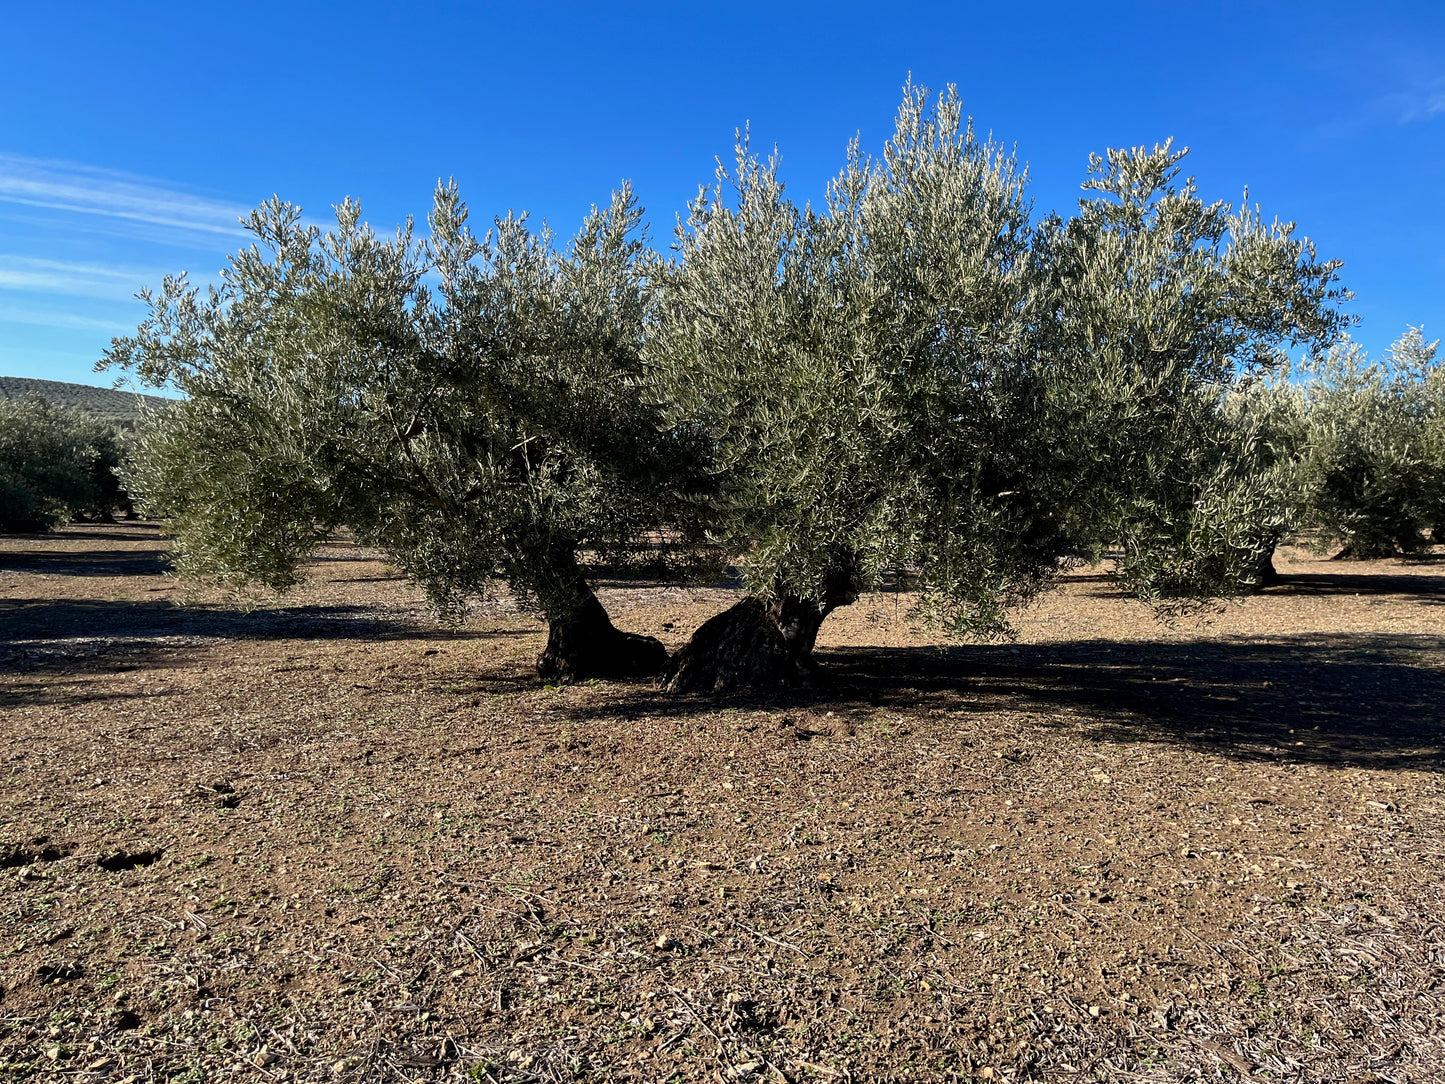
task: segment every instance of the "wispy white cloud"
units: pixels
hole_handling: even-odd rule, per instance
[[[1445,113],[1445,80],[1437,80],[1432,84],[1416,87],[1408,91],[1385,96],[1383,101],[1396,116],[1397,123],[1401,125],[1426,120]]]
[[[149,270],[88,263],[73,263],[40,258],[0,253],[0,289],[65,296],[115,300],[131,300],[142,286],[159,284],[164,274]]]
[[[244,234],[238,220],[250,210],[244,206],[187,193],[164,182],[127,173],[72,162],[38,159],[0,152],[0,203],[78,214],[119,223],[138,223],[164,230],[169,241],[178,233],[196,235],[210,247],[221,237],[237,237]]]
[[[1331,137],[1353,137],[1369,131],[1430,121],[1445,114],[1445,76],[1421,77],[1411,79],[1408,88],[1389,91],[1364,99],[1353,109],[1326,122],[1318,127],[1321,134]]]
[[[226,252],[242,246],[248,236],[238,220],[250,211],[243,205],[187,191],[180,184],[74,162],[39,159],[0,151],[0,372],[91,382],[89,367],[112,336],[132,332],[145,311],[134,297],[144,286],[158,287],[166,274],[190,269],[198,286],[214,281],[214,270],[224,265]]]
[[[103,332],[110,335],[123,334],[134,330],[136,321],[131,322],[88,315],[71,311],[63,311],[18,307],[0,303],[0,323],[23,324],[32,326]]]

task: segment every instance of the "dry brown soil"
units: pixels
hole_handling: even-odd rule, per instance
[[[828,619],[820,643],[828,680],[810,690],[736,699],[670,697],[647,685],[542,686],[529,671],[543,627],[501,599],[481,606],[460,633],[436,626],[407,584],[366,550],[328,545],[303,592],[245,615],[185,593],[165,576],[157,529],[135,523],[0,540],[0,1078],[88,1081],[694,1081],[1212,1080],[1394,1082],[1445,1080],[1445,798],[1440,790],[1445,707],[1445,564],[1280,559],[1288,581],[1258,598],[1166,628],[1088,569],[1023,616],[1016,644],[946,646],[907,627],[905,598],[866,600]],[[677,643],[736,592],[635,582],[609,584],[603,596],[620,626]]]

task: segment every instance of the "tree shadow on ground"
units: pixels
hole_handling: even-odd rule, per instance
[[[1445,638],[1380,634],[1312,634],[1252,639],[1141,642],[1094,640],[1025,645],[977,645],[942,648],[846,648],[820,652],[820,678],[809,687],[778,690],[767,695],[675,697],[655,689],[633,688],[585,710],[599,717],[627,717],[639,714],[705,714],[729,707],[771,710],[916,711],[938,707],[965,714],[1026,713],[1035,725],[1064,727],[1100,740],[1179,743],[1235,758],[1430,770],[1445,766]]]
[[[1433,605],[1445,604],[1445,575],[1373,573],[1324,573],[1292,574],[1285,570],[1280,581],[1266,589],[1264,596],[1324,596],[1355,595],[1365,597],[1393,596],[1405,600]]]
[[[98,550],[94,551],[32,550],[0,554],[0,571],[45,576],[120,577],[158,577],[170,570],[166,552],[158,550]]]
[[[380,641],[388,640],[453,641],[526,634],[526,630],[483,631],[424,624],[410,614],[373,606],[343,605],[268,606],[249,611],[205,605],[181,606],[167,600],[125,601],[31,599],[0,599],[0,671],[29,669],[39,665],[72,663],[105,655],[124,654],[133,666],[141,655],[212,640],[256,641],[284,639]]]
[[[118,541],[135,543],[162,539],[158,524],[145,521],[132,521],[123,525],[117,522],[90,524],[81,523],[73,524],[51,533],[26,533],[14,532],[0,533],[0,542],[13,541],[33,542],[42,546],[75,541]]]
[[[1408,572],[1350,572],[1346,564],[1340,572],[1296,571],[1286,562],[1275,562],[1281,579],[1260,592],[1261,597],[1339,596],[1352,595],[1367,597],[1393,596],[1406,600],[1435,605],[1445,604],[1445,574],[1433,574],[1433,567],[1445,562],[1445,558],[1427,557],[1398,562],[1405,568],[1424,566],[1432,569],[1432,573]],[[1127,594],[1108,572],[1071,573],[1067,582],[1092,598],[1128,598]]]

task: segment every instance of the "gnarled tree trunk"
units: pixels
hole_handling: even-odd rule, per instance
[[[1257,592],[1278,584],[1282,578],[1274,564],[1272,551],[1261,554],[1259,560],[1253,590]]]
[[[1250,593],[1257,593],[1280,582],[1282,578],[1273,561],[1274,551],[1278,543],[1278,539],[1274,539],[1267,547],[1263,547],[1257,559],[1253,581],[1249,588]]]
[[[612,623],[606,611],[586,581],[574,551],[567,549],[554,555],[551,568],[552,579],[543,598],[549,625],[547,645],[536,661],[538,675],[549,681],[566,682],[592,679],[623,680],[644,680],[655,678],[668,663],[668,653],[659,639],[620,631]]]
[[[672,659],[662,677],[663,687],[672,692],[702,692],[772,688],[811,681],[818,668],[812,656],[820,626],[833,609],[857,600],[855,577],[851,566],[829,577],[824,600],[812,600],[779,590],[770,601],[751,596],[705,622]]]

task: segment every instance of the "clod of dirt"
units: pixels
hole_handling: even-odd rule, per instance
[[[38,862],[53,862],[70,856],[74,851],[74,846],[70,844],[51,844],[47,837],[35,837],[26,845],[0,846],[0,868],[18,868]]]
[[[798,741],[808,741],[816,737],[850,737],[855,735],[857,727],[851,722],[842,718],[835,718],[830,711],[824,718],[784,716],[779,725],[779,732],[785,737],[790,735]]]
[[[163,852],[159,850],[130,853],[120,850],[97,857],[96,865],[109,872],[121,872],[150,865],[160,858]]]
[[[217,807],[223,809],[235,809],[241,801],[241,796],[236,794],[233,784],[228,781],[221,780],[213,782],[197,784],[197,790],[201,796],[210,798]]]
[[[434,1054],[419,1051],[398,1055],[392,1059],[398,1067],[426,1069],[435,1068],[443,1064],[447,1059],[444,1051]]]
[[[36,969],[36,977],[41,985],[72,981],[83,976],[83,969],[78,965],[63,965],[54,966],[43,965]]]
[[[749,999],[735,999],[729,996],[731,1014],[734,1023],[740,1030],[755,1031],[770,1030],[771,1024],[768,1015],[759,1002]]]

